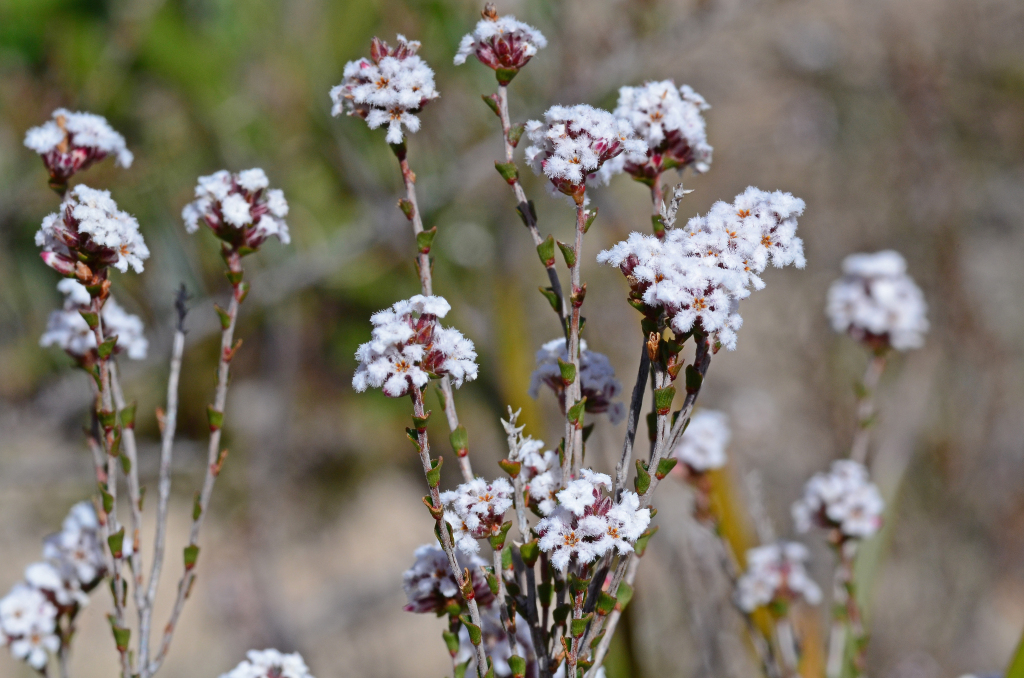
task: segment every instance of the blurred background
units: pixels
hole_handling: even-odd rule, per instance
[[[455,307],[448,319],[478,344],[482,377],[457,393],[476,469],[493,476],[505,451],[498,417],[512,404],[533,435],[557,444],[560,426],[553,396],[526,397],[535,348],[559,333],[537,286],[547,283],[508,190],[491,166],[502,154],[496,120],[478,96],[494,90],[492,73],[477,63],[451,66],[458,40],[478,20],[479,3],[448,0],[0,0],[0,589],[14,584],[71,505],[94,492],[90,458],[81,434],[90,400],[88,379],[58,350],[37,347],[49,312],[60,304],[55,274],[40,263],[32,234],[58,203],[38,158],[22,146],[23,134],[60,106],[105,114],[137,157],[129,172],[107,161],[80,177],[137,216],[152,254],[143,275],[116,275],[115,296],[148,323],[149,359],[123,366],[129,396],[139,399],[142,477],[155,490],[157,430],[152,411],[164,402],[174,289],[184,281],[192,295],[169,553],[180,553],[205,454],[205,407],[212,395],[217,337],[212,303],[228,296],[213,235],[186,236],[179,217],[199,174],[261,166],[290,199],[293,245],[269,244],[247,263],[254,289],[242,312],[225,435],[231,453],[214,496],[198,580],[162,676],[216,676],[234,666],[251,646],[300,650],[318,678],[442,675],[450,669],[436,619],[402,612],[401,576],[415,547],[432,539],[417,460],[404,434],[409,402],[352,392],[353,352],[369,335],[369,314],[418,291],[409,225],[397,208],[401,179],[382,135],[355,118],[331,119],[328,89],[340,81],[344,63],[367,53],[371,36],[418,38],[442,96],[425,110],[409,149],[428,226],[437,224],[435,287]],[[851,340],[830,333],[823,311],[825,293],[847,253],[896,248],[926,295],[933,327],[924,348],[894,359],[882,383],[872,466],[889,504],[886,529],[863,554],[872,639],[868,657],[871,676],[934,678],[1003,671],[1024,626],[1024,24],[1020,0],[503,0],[497,8],[539,27],[551,42],[510,86],[513,120],[537,117],[552,103],[614,106],[618,87],[658,77],[690,84],[714,106],[706,115],[715,162],[707,175],[687,178],[686,218],[753,185],[794,192],[809,205],[800,223],[809,263],[805,270],[767,271],[768,288],[744,302],[738,350],[716,358],[700,404],[728,412],[734,429],[729,473],[734,493],[784,537],[793,534],[788,509],[807,477],[847,451],[853,428],[853,389],[867,358]],[[687,515],[688,491],[673,481],[659,489],[659,533],[645,556],[637,593],[609,662],[609,676],[752,676],[718,572]],[[586,340],[609,355],[628,391],[634,374],[639,330],[619,272],[589,264]],[[624,177],[592,194],[601,215],[587,238],[585,261],[632,230],[649,228],[647,190]],[[84,618],[71,667],[76,678],[114,675],[115,655],[104,618],[110,599],[99,590]],[[530,176],[525,181],[545,231],[567,240],[573,213]],[[588,450],[595,465],[609,470],[625,429],[600,422]],[[828,591],[832,554],[811,534],[815,578]],[[826,607],[800,613],[810,649],[825,627]],[[170,557],[156,617],[166,615],[181,561]],[[29,677],[30,670],[1,653],[0,677]]]

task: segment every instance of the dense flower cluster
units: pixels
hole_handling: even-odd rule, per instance
[[[586,340],[580,340],[580,364],[579,377],[583,396],[587,398],[585,409],[588,413],[597,414],[606,413],[613,424],[620,422],[625,415],[624,402],[613,400],[621,393],[622,385],[615,377],[615,372],[608,358],[603,354],[588,350]],[[554,391],[564,411],[564,394],[566,385],[563,381],[558,361],[569,362],[569,357],[565,339],[560,338],[544,343],[536,355],[536,367],[532,374],[529,394],[534,400],[538,397],[542,386],[546,385]]]
[[[632,300],[645,314],[679,333],[686,334],[698,327],[705,333],[716,333],[718,342],[730,350],[735,348],[737,331],[743,322],[737,311],[739,300],[749,296],[751,289],[761,289],[765,284],[758,275],[771,263],[777,267],[792,264],[801,269],[805,264],[802,240],[796,236],[797,218],[803,212],[804,202],[788,193],[778,191],[771,193],[750,187],[730,203],[718,201],[706,216],[693,217],[684,227],[668,229],[662,238],[637,233],[598,255],[598,262],[619,267],[630,283]]]
[[[608,175],[623,171],[640,180],[653,181],[662,172],[675,168],[693,167],[696,172],[704,173],[710,168],[713,148],[707,143],[706,124],[701,112],[710,108],[705,99],[686,84],[676,88],[672,80],[649,82],[641,86],[620,88],[618,103],[613,113],[618,118],[628,121],[649,147],[645,159],[639,162],[623,156],[608,163]]]
[[[849,334],[856,339],[878,347],[890,346],[898,350],[905,350],[922,346],[929,324],[926,315],[927,307],[920,289],[906,272],[906,262],[898,252],[888,250],[872,254],[855,254],[847,257],[843,263],[844,276],[833,283],[828,292],[827,313],[835,331]]]
[[[552,565],[563,574],[572,562],[582,565],[593,561],[615,548],[620,553],[632,553],[634,543],[642,534],[650,522],[650,509],[639,507],[639,497],[633,492],[625,490],[617,503],[600,491],[611,489],[610,476],[582,468],[580,478],[570,481],[567,486],[556,494],[559,505],[537,524],[541,551],[549,553]]]
[[[632,125],[626,120],[615,117],[609,112],[586,105],[553,106],[546,112],[544,121],[532,120],[526,123],[525,131],[532,145],[525,150],[526,159],[536,173],[546,175],[557,190],[574,198],[578,204],[583,203],[586,179],[600,171],[603,164],[623,154],[631,162],[643,162],[647,148],[646,143],[636,135]]]
[[[543,450],[544,442],[528,437],[522,443],[518,460],[522,465],[520,474],[532,508],[542,516],[548,516],[557,506],[557,493],[561,488],[561,468],[558,455],[554,450]]]
[[[447,314],[451,307],[443,297],[416,295],[370,316],[374,327],[371,341],[360,346],[355,354],[359,365],[353,377],[353,388],[360,393],[369,387],[382,388],[385,394],[392,397],[399,397],[408,393],[411,386],[422,388],[433,377],[448,376],[457,388],[465,381],[472,381],[477,377],[476,353],[472,342],[455,329],[442,327],[436,322]]]
[[[290,242],[289,230],[284,218],[289,213],[289,207],[281,189],[269,189],[269,180],[264,171],[258,167],[233,174],[225,170],[220,170],[211,175],[199,177],[195,192],[195,200],[184,207],[181,215],[188,233],[195,233],[203,221],[222,240],[237,248],[244,248],[248,251],[255,251],[271,236],[276,236],[284,245]]]
[[[459,485],[456,490],[441,493],[440,498],[446,509],[443,517],[452,526],[456,543],[463,552],[470,554],[478,552],[480,548],[477,540],[492,536],[500,531],[505,512],[512,507],[514,490],[512,485],[502,477],[491,482],[478,477],[471,481]]]
[[[42,256],[45,263],[65,276],[90,276],[110,265],[125,273],[130,266],[137,274],[143,272],[143,261],[149,257],[149,251],[139,230],[139,225],[135,218],[120,210],[108,191],[92,189],[84,185],[77,185],[68,192],[58,212],[46,216],[35,236],[35,244],[43,249]],[[82,271],[76,266],[80,263],[88,267],[89,271]]]
[[[312,678],[308,668],[299,653],[284,654],[275,649],[251,650],[247,653],[247,659],[238,664],[234,669],[224,674],[219,678]]]
[[[870,481],[868,472],[864,465],[852,460],[839,460],[834,462],[829,472],[816,474],[806,484],[803,497],[792,505],[792,514],[798,531],[805,532],[814,524],[824,528],[837,530],[843,539],[858,538],[867,538],[875,534],[881,526],[884,503],[877,487]]]
[[[416,562],[403,574],[403,587],[407,598],[406,611],[418,613],[435,613],[439,615],[454,612],[461,608],[463,600],[446,555],[441,547],[436,544],[420,546],[415,552]],[[460,567],[468,570],[471,576],[474,592],[474,597],[481,606],[490,605],[494,598],[481,568],[486,565],[485,561],[474,554],[457,551],[456,555]]]
[[[493,5],[488,4],[482,14],[482,18],[477,24],[473,32],[463,37],[454,60],[455,65],[462,65],[472,53],[485,65],[499,72],[499,81],[505,84],[541,49],[547,46],[547,40],[540,31],[510,16],[498,16]]]
[[[61,108],[52,112],[53,119],[27,131],[24,141],[25,146],[39,154],[51,176],[51,182],[57,185],[64,185],[71,176],[110,155],[115,155],[118,166],[129,168],[133,161],[133,154],[127,150],[124,137],[115,131],[102,116],[81,112],[72,112]]]
[[[76,359],[95,359],[96,341],[95,334],[80,313],[89,309],[92,299],[85,286],[73,279],[63,279],[57,284],[58,289],[66,295],[63,309],[51,312],[47,324],[46,330],[40,339],[40,346],[45,347],[56,345]],[[125,353],[131,359],[140,360],[145,358],[148,350],[148,341],[144,335],[144,325],[139,317],[126,312],[111,296],[104,301],[101,314],[104,336],[118,336],[114,351]]]
[[[25,581],[16,585],[0,602],[0,646],[7,645],[15,658],[23,660],[36,670],[44,670],[50,654],[58,652],[61,642],[58,632],[58,620],[62,615],[75,613],[89,601],[87,593],[98,585],[105,573],[104,554],[99,536],[99,524],[91,503],[81,502],[73,507],[64,521],[61,532],[46,538],[43,551],[44,561],[31,564],[25,569]]]
[[[822,595],[820,589],[806,571],[805,563],[810,556],[806,547],[797,542],[780,542],[754,548],[747,551],[747,569],[737,582],[736,601],[741,609],[750,612],[761,606],[792,601],[801,597],[813,606],[820,602]]]
[[[413,134],[419,130],[420,121],[416,114],[430,101],[439,96],[434,84],[434,73],[416,53],[421,45],[418,41],[407,41],[403,35],[397,35],[398,46],[393,49],[376,37],[371,44],[371,59],[361,58],[345,65],[342,83],[331,89],[330,96],[333,102],[332,115],[336,116],[344,112],[364,118],[371,130],[387,124],[388,128],[386,139],[389,144],[400,144],[404,141],[403,127]]]
[[[725,466],[727,460],[726,451],[731,435],[726,415],[722,412],[710,410],[702,410],[693,415],[674,452],[674,456],[687,466],[692,473],[702,473]]]

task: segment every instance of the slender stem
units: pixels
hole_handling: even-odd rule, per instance
[[[505,583],[504,572],[502,566],[502,555],[500,550],[494,549],[492,553],[492,560],[495,577],[498,583],[499,590],[497,596],[500,617],[506,632],[511,655],[517,654],[517,646],[515,622],[509,612],[506,602],[507,591]]]
[[[153,611],[165,553],[169,502],[171,486],[171,469],[178,405],[178,392],[185,339],[185,334],[182,323],[184,317],[183,308],[179,308],[179,324],[174,334],[167,389],[167,399],[163,422],[159,476],[159,492],[156,527],[153,549],[153,558],[146,595],[146,603],[140,626],[139,665],[143,671],[143,678],[150,674],[148,663],[151,624]]]
[[[472,584],[458,563],[451,536],[442,516],[436,520],[436,531],[440,536],[441,545],[448,559],[452,573],[461,591],[465,592],[472,589]],[[425,476],[431,472],[433,468],[430,452],[429,440],[426,428],[417,429],[417,447]],[[415,417],[423,419],[426,415],[422,391],[413,384],[411,391]],[[483,678],[487,670],[486,653],[482,642],[475,646],[478,675]],[[482,621],[476,600],[464,594],[470,614],[471,622],[482,629]],[[432,503],[435,508],[441,508],[440,493],[436,485],[431,487],[428,479],[428,486]]]
[[[576,377],[565,389],[564,402],[566,412],[565,433],[565,450],[562,468],[562,487],[576,476],[582,461],[582,429],[580,420],[573,422],[569,415],[573,407],[581,398],[580,355],[580,327],[583,292],[581,284],[582,245],[586,220],[586,211],[581,202],[576,205],[576,223],[574,248],[575,259],[571,268],[571,313],[569,326],[568,357],[573,366]]]
[[[625,485],[629,470],[638,422],[642,405],[644,391],[650,371],[650,361],[645,338],[641,344],[641,353],[636,381],[634,385],[627,420],[627,430],[620,459],[616,467],[613,496],[618,498]]]
[[[216,423],[211,420],[206,472],[189,534],[189,547],[197,548],[200,531],[209,506],[210,498],[226,452],[219,449],[230,373],[230,365],[238,346],[234,341],[234,333],[240,304],[247,290],[241,281],[241,255],[236,251],[229,251],[226,256],[229,272],[238,276],[239,282],[232,285],[232,295],[226,314],[227,322],[222,331],[218,369],[218,378],[211,415],[218,417],[220,421]],[[178,584],[176,600],[162,638],[159,651],[149,666],[147,675],[151,675],[158,670],[166,656],[185,602],[189,595],[195,579],[195,563],[187,564]]]
[[[616,606],[609,615],[604,627],[606,631],[594,653],[594,663],[587,676],[595,676],[603,663],[623,611],[621,607]],[[628,585],[632,586],[635,580],[639,566],[639,559],[631,554],[627,566],[624,580]],[[609,591],[614,596],[616,591]],[[591,639],[588,634],[587,640]]]
[[[829,655],[826,666],[828,678],[837,678],[844,673],[848,644],[853,644],[849,665],[851,678],[857,678],[863,674],[867,636],[864,629],[862,613],[859,606],[853,569],[856,550],[853,542],[840,542],[835,546],[839,561],[834,575],[833,606],[833,619],[829,647]]]
[[[775,633],[780,656],[784,667],[786,676],[791,678],[798,675],[798,671],[799,657],[793,628],[788,616],[783,616],[775,621]]]
[[[539,246],[544,240],[540,235],[535,216],[518,176],[508,182],[513,190],[519,211],[529,231],[535,246]],[[506,85],[499,85],[498,92],[498,104],[506,162],[514,163],[514,147],[511,142],[510,137],[511,124],[508,108],[508,94]],[[567,305],[555,265],[555,261],[552,259],[543,263],[546,269],[552,290],[556,297],[558,306],[556,310],[563,333],[567,334],[568,330],[565,320],[568,313]]]
[[[875,392],[886,365],[887,359],[885,353],[876,353],[868,365],[860,385],[860,390],[857,407],[857,428],[851,448],[850,459],[864,464],[867,460],[870,438],[870,430],[875,409]]]

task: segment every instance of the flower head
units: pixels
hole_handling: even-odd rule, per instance
[[[57,568],[66,579],[75,578],[83,591],[89,591],[99,583],[106,571],[106,567],[102,545],[99,534],[99,524],[92,504],[86,500],[73,506],[63,523],[61,531],[48,537],[44,542],[43,557]]]
[[[120,210],[108,191],[92,189],[80,183],[67,193],[59,211],[45,217],[35,237],[35,244],[43,249],[42,256],[45,263],[67,277],[75,275],[85,282],[90,282],[93,276],[97,276],[110,265],[125,273],[130,266],[137,273],[143,272],[143,262],[150,254],[134,217]],[[84,271],[79,265],[86,267]]]
[[[238,664],[235,668],[221,676],[221,678],[312,678],[308,668],[299,653],[284,654],[273,648],[264,650],[250,650],[247,654],[247,659]]]
[[[806,532],[814,523],[824,528],[837,530],[842,539],[863,539],[874,535],[881,526],[884,502],[876,486],[870,481],[867,469],[858,462],[850,460],[837,460],[829,472],[816,474],[806,484],[803,497],[792,505],[792,513],[798,531]]]
[[[726,451],[731,436],[726,415],[722,412],[710,410],[702,410],[693,415],[673,454],[694,473],[702,473],[725,466],[727,460]]]
[[[710,108],[704,98],[686,84],[677,88],[672,80],[646,82],[643,86],[620,88],[617,106],[613,113],[618,118],[628,121],[648,146],[646,157],[640,163],[626,158],[609,164],[609,174],[623,171],[642,181],[654,181],[658,174],[673,168],[692,167],[701,174],[709,169],[712,158],[712,147],[707,143],[706,124],[701,112]]]
[[[450,612],[453,605],[460,609],[464,601],[445,553],[437,544],[420,546],[415,552],[416,562],[403,574],[403,586],[408,601],[404,609],[409,612],[424,613],[431,612],[439,614]],[[473,554],[467,554],[460,550],[456,554],[460,568],[468,569],[473,583],[474,597],[481,606],[490,605],[494,598],[481,569],[487,562]]]
[[[18,583],[0,602],[0,634],[6,637],[10,651],[15,658],[23,660],[35,669],[40,670],[48,663],[49,653],[55,653],[59,647],[59,638],[55,635],[58,610],[42,591],[28,583]]]
[[[613,424],[617,424],[625,416],[625,406],[621,401],[613,400],[621,393],[622,385],[615,377],[614,370],[608,358],[603,354],[588,350],[586,340],[580,340],[580,368],[579,377],[581,381],[582,395],[586,396],[585,411],[595,414],[606,413]],[[536,366],[531,378],[529,394],[534,399],[538,398],[542,384],[546,385],[554,391],[564,411],[564,394],[566,385],[563,381],[558,361],[568,362],[569,358],[565,339],[557,338],[544,344],[536,355]]]
[[[526,123],[525,131],[532,145],[526,149],[526,159],[537,174],[543,174],[549,178],[555,189],[573,198],[577,204],[583,204],[587,177],[597,174],[605,163],[623,154],[628,161],[643,162],[647,148],[646,143],[637,136],[631,124],[626,120],[617,118],[608,112],[588,105],[553,106],[546,112],[544,121],[532,120]]]
[[[355,354],[359,365],[353,377],[353,388],[359,393],[369,387],[382,388],[386,395],[397,398],[408,393],[411,385],[420,388],[426,385],[431,377],[449,376],[456,387],[477,377],[476,353],[473,343],[457,330],[440,326],[436,320],[444,317],[451,307],[443,297],[416,295],[370,316],[374,327],[371,341],[360,346]]]
[[[906,272],[906,262],[898,252],[889,250],[871,254],[855,254],[847,257],[843,264],[844,276],[833,283],[829,290],[826,310],[835,331],[849,334],[856,339],[876,347],[891,347],[901,351],[920,347],[929,328],[926,312],[927,307],[920,289]]]
[[[481,477],[473,480],[459,485],[456,490],[441,493],[440,498],[442,502],[448,509],[445,513],[446,519],[459,534],[458,545],[464,552],[472,554],[480,550],[476,540],[489,537],[500,532],[505,512],[513,505],[512,497],[514,492],[512,485],[502,477],[489,483]]]
[[[254,168],[233,174],[225,170],[218,171],[211,175],[199,177],[195,192],[195,200],[183,208],[182,215],[187,233],[195,233],[203,221],[222,241],[247,252],[256,250],[271,236],[276,236],[284,245],[290,242],[289,230],[284,218],[290,210],[281,189],[269,189],[269,180],[262,169]]]
[[[115,131],[102,116],[81,112],[72,112],[62,108],[53,111],[53,119],[40,126],[29,129],[24,140],[25,146],[39,154],[51,176],[51,186],[65,186],[70,176],[113,154],[118,165],[127,169],[132,164],[133,154],[127,150],[124,137]]]
[[[92,299],[85,286],[73,279],[64,279],[57,284],[58,290],[66,295],[63,309],[50,312],[46,330],[40,339],[41,347],[56,345],[77,360],[91,363],[97,359],[95,334],[81,314],[89,309]],[[148,349],[148,341],[144,335],[144,325],[139,317],[126,312],[111,296],[104,301],[101,313],[105,337],[117,336],[114,352],[126,353],[129,358],[136,360],[145,359]]]
[[[747,551],[747,571],[738,579],[736,594],[737,604],[747,612],[753,612],[756,608],[773,603],[784,603],[801,598],[814,605],[820,602],[822,595],[820,589],[806,571],[805,563],[810,556],[805,546],[795,542],[780,542],[754,548]]]
[[[547,40],[540,31],[510,16],[498,16],[493,4],[487,4],[473,32],[463,37],[454,60],[455,65],[462,65],[470,54],[475,54],[480,62],[496,71],[500,84],[507,84],[514,76],[538,51],[547,46]]]
[[[706,217],[693,217],[684,227],[667,229],[659,237],[632,233],[628,239],[599,254],[596,261],[619,267],[630,283],[630,297],[651,320],[683,335],[698,330],[716,335],[717,342],[731,350],[735,348],[737,331],[743,323],[737,311],[739,301],[750,295],[750,289],[763,289],[764,283],[758,275],[771,263],[777,267],[792,264],[801,269],[805,264],[802,240],[796,236],[797,218],[803,212],[804,202],[788,193],[770,193],[750,187],[731,203],[717,202]]]
[[[440,96],[435,88],[433,70],[416,54],[421,44],[417,41],[407,41],[403,35],[397,35],[397,46],[393,48],[375,36],[371,43],[371,59],[362,58],[345,64],[342,84],[331,89],[330,96],[333,102],[332,115],[336,116],[344,112],[364,118],[371,130],[386,125],[388,130],[386,139],[389,144],[400,144],[404,141],[403,127],[413,134],[419,130],[420,121],[416,114],[430,101]]]

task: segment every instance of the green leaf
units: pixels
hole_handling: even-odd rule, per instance
[[[545,297],[549,302],[552,307],[557,313],[561,312],[559,300],[552,287],[538,287],[538,289]]]
[[[585,633],[586,629],[593,617],[593,613],[591,612],[580,618],[574,618],[571,623],[571,635],[576,638],[580,637]]]
[[[526,203],[526,208],[524,211],[523,202],[516,206],[516,210],[524,224],[528,227],[531,223],[536,225],[537,218],[535,206],[532,200],[528,200]]]
[[[442,634],[445,644],[449,652],[453,657],[457,654],[459,647],[459,640],[457,634],[444,630]]]
[[[133,429],[135,424],[136,410],[137,402],[132,400],[132,403],[121,410],[119,414],[123,428]]]
[[[131,461],[127,454],[122,453],[119,455],[119,459],[123,471],[126,475],[130,473],[131,469]]]
[[[664,388],[655,389],[654,393],[655,399],[655,408],[658,415],[667,415],[671,410],[672,403],[676,393],[675,386],[669,386]]]
[[[113,496],[108,491],[106,485],[102,484],[98,485],[101,495],[102,503],[104,512],[108,514],[112,512],[113,508]]]
[[[123,554],[123,544],[125,533],[124,526],[115,533],[110,535],[107,540],[112,556],[117,559],[121,558]]]
[[[560,241],[556,241],[565,262],[568,267],[572,268],[575,264],[577,259],[575,251],[573,247]]]
[[[501,565],[503,570],[508,570],[512,569],[513,565],[512,551],[510,547],[507,547],[502,550],[501,557]]]
[[[238,286],[236,294],[239,305],[244,301],[248,294],[251,286],[248,282],[244,282]]]
[[[420,254],[429,254],[437,231],[436,225],[430,229],[422,231],[416,235],[417,246]]]
[[[642,557],[644,554],[650,538],[659,530],[658,526],[656,526],[647,530],[638,538],[634,548],[635,553],[638,557]]]
[[[566,603],[557,606],[552,612],[552,618],[556,625],[564,625],[572,610],[572,606]]]
[[[634,479],[635,488],[637,493],[642,496],[646,493],[650,486],[651,482],[651,477],[643,461],[638,459],[636,462],[637,475]]]
[[[216,410],[213,405],[208,405],[207,411],[208,417],[209,427],[212,432],[218,430],[223,427],[224,416],[223,412]]]
[[[194,495],[194,502],[192,516],[193,521],[198,520],[202,513],[201,493],[197,491]]]
[[[233,286],[237,285],[242,282],[244,274],[245,273],[241,270],[236,271],[228,270],[224,272],[228,280]]]
[[[481,641],[481,631],[480,627],[473,624],[469,616],[464,614],[460,616],[460,620],[467,630],[469,634],[471,642],[474,646],[479,645]]]
[[[522,678],[525,676],[526,668],[526,662],[524,658],[517,655],[513,655],[508,658],[508,662],[513,678]]]
[[[652,230],[656,236],[661,237],[665,230],[665,225],[663,220],[660,215],[652,215],[651,219],[652,225]]]
[[[487,567],[484,571],[486,582],[491,592],[495,596],[497,596],[499,592],[499,583],[497,578],[493,572],[493,568]]]
[[[199,547],[196,545],[189,545],[184,548],[183,553],[185,570],[189,570],[193,569],[197,561],[199,551]]]
[[[122,653],[127,651],[130,643],[130,629],[122,627],[117,624],[114,615],[108,615],[108,620],[111,626],[117,650]]]
[[[92,312],[82,311],[80,314],[82,318],[86,321],[90,329],[94,329],[98,326],[99,322],[99,317],[97,313]]]
[[[692,365],[687,365],[685,369],[685,386],[688,393],[693,393],[699,391],[702,385],[703,378],[699,371]]]
[[[494,70],[498,83],[504,86],[509,84],[519,71],[519,69],[498,68]]]
[[[588,210],[586,214],[584,226],[584,233],[587,233],[598,215],[598,208],[596,207],[591,210]]]
[[[564,385],[568,386],[574,382],[576,378],[576,367],[573,363],[564,361],[560,358],[557,359],[562,379]]]
[[[620,611],[625,609],[633,596],[633,587],[623,581],[619,586],[616,597],[617,601],[617,606]]]
[[[465,662],[461,664],[456,665],[454,671],[454,678],[465,678],[466,673],[469,665],[472,660],[472,657]]]
[[[513,185],[518,179],[518,170],[514,161],[502,163],[495,161],[494,164],[497,171],[508,184]]]
[[[117,343],[118,335],[114,335],[106,338],[99,346],[97,351],[100,358],[105,360],[112,354]]]
[[[481,97],[491,110],[496,115],[500,117],[500,111],[499,106],[498,99],[496,94],[492,94],[488,95],[481,95]]]
[[[439,484],[441,468],[443,464],[443,457],[439,457],[436,459],[431,460],[431,470],[425,473],[428,485],[431,489],[437,488]]]
[[[405,216],[410,221],[414,218],[415,214],[415,208],[413,204],[410,200],[402,198],[398,202],[398,206]]]
[[[507,459],[502,459],[497,464],[513,479],[517,477],[521,471],[522,466],[522,462],[513,462]]]
[[[422,500],[434,520],[441,520],[444,512],[443,506],[435,507],[433,504],[431,495],[425,495]]]
[[[544,241],[537,245],[536,249],[541,262],[547,267],[554,265],[555,260],[554,255],[555,241],[553,236],[549,235]]]
[[[511,521],[505,521],[502,525],[498,533],[489,537],[488,539],[490,544],[495,551],[501,551],[504,547],[505,542],[508,532],[512,526]]]
[[[107,431],[114,429],[116,424],[116,419],[115,412],[111,410],[101,410],[97,411],[97,415],[100,425]]]
[[[453,449],[460,457],[465,455],[468,448],[468,433],[465,427],[460,424],[456,429],[451,432],[450,437],[450,442]]]
[[[660,460],[655,474],[656,478],[660,480],[664,479],[668,474],[677,464],[677,459],[673,457],[667,457]]]
[[[520,552],[525,565],[528,567],[532,568],[539,557],[540,553],[539,544],[538,540],[534,539],[532,541],[522,544],[520,548]]]
[[[510,126],[507,137],[510,144],[513,148],[517,147],[520,140],[525,129],[525,124],[521,123]]]
[[[583,398],[572,405],[567,412],[567,417],[568,421],[574,424],[578,428],[582,428],[583,415],[587,398],[585,395]]]
[[[427,411],[423,417],[413,416],[414,428],[418,431],[426,430],[429,419],[431,415],[431,411]]]
[[[615,597],[604,591],[600,591],[596,608],[597,613],[602,616],[609,614],[615,607],[617,601]]]
[[[231,319],[229,313],[224,309],[217,304],[214,304],[214,308],[218,315],[222,329],[225,330],[229,328],[231,323]]]

